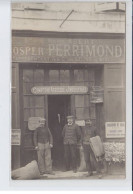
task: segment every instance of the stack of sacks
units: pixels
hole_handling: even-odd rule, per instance
[[[125,143],[119,142],[121,143],[117,142],[105,142],[104,145],[105,153],[105,157],[106,161],[111,162],[111,161],[116,162],[125,162]]]

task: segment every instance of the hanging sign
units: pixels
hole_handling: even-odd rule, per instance
[[[48,94],[46,95],[65,94],[84,94],[88,92],[88,87],[84,86],[36,86],[32,88],[31,87],[31,92],[35,95],[43,95]]]
[[[105,126],[106,134],[106,138],[124,138],[125,136],[125,122],[106,122]]]
[[[75,123],[79,126],[85,126],[85,120],[75,120]]]
[[[103,103],[104,91],[101,86],[93,86],[91,91],[90,92],[90,102],[93,103]]]
[[[21,145],[21,130],[19,129],[12,129],[11,140],[11,144],[14,145]]]

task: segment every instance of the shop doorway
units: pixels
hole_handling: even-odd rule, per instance
[[[53,143],[54,145],[52,149],[52,161],[53,169],[56,170],[63,170],[64,168],[64,150],[63,143],[62,132],[63,128],[66,123],[66,116],[70,114],[71,110],[70,109],[70,95],[51,95],[49,96],[48,97],[48,125],[52,134],[53,138]]]

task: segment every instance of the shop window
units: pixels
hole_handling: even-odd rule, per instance
[[[36,96],[35,99],[35,107],[42,107],[43,109],[44,105],[44,97],[42,96]]]
[[[84,107],[84,95],[75,95],[75,107]]]
[[[84,95],[84,105],[85,107],[89,107],[89,102],[90,100],[89,95]]]
[[[90,117],[89,111],[89,107],[85,108],[84,109],[84,119],[86,119]]]
[[[59,82],[59,70],[50,70],[49,73],[49,81],[52,82]]]
[[[94,119],[95,117],[96,119],[95,106],[96,105],[92,105],[91,107],[90,105],[90,117]]]
[[[77,82],[83,82],[84,80],[84,70],[74,70],[74,81]]]
[[[28,121],[24,121],[24,130],[25,132],[29,132],[28,125]]]
[[[31,108],[29,109],[30,113],[30,117],[34,117],[35,113],[34,108]]]
[[[44,108],[36,108],[35,111],[35,117],[45,117],[44,114]]]
[[[84,119],[84,108],[76,108],[76,118],[79,119]]]
[[[69,86],[71,84],[68,82],[60,82],[60,86]]]
[[[23,83],[23,94],[31,94],[31,88],[35,85],[32,83]]]
[[[34,97],[32,96],[27,97],[29,98],[29,107],[32,107],[33,109],[34,105]]]
[[[29,97],[28,96],[24,96],[24,108],[30,107],[29,106]]]
[[[29,108],[25,108],[24,111],[24,121],[28,121],[29,116],[30,118],[30,113]]]
[[[84,72],[84,79],[85,81],[89,81],[89,76],[88,69],[85,69]]]
[[[40,69],[39,70],[35,70],[34,73],[34,79],[35,83],[42,82],[44,82],[44,70]]]
[[[61,84],[63,82],[69,82],[70,80],[70,71],[68,70],[60,70],[60,80]]]
[[[33,76],[34,78],[33,74],[33,70],[31,69],[27,69],[23,70],[23,81],[26,82],[33,82]]]
[[[75,82],[74,85],[77,86],[84,86],[85,84],[85,82]]]
[[[89,72],[89,82],[94,82],[95,80],[94,69],[89,69],[88,74]]]

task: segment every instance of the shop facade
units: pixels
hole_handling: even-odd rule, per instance
[[[125,40],[125,34],[123,33],[116,34],[98,33],[85,33],[53,32],[13,31],[12,38],[12,129],[17,138],[16,142],[12,142],[12,169],[15,169],[26,164],[36,158],[36,152],[33,143],[33,131],[28,130],[28,119],[31,117],[45,117],[54,139],[54,147],[52,151],[53,163],[57,168],[63,167],[63,143],[61,133],[66,121],[66,116],[71,114],[75,116],[77,124],[82,128],[85,119],[91,118],[98,134],[102,138],[103,142],[125,142],[125,132],[123,128],[117,127],[119,125],[125,125]],[[111,130],[110,126],[112,126],[116,124],[116,128]]]

